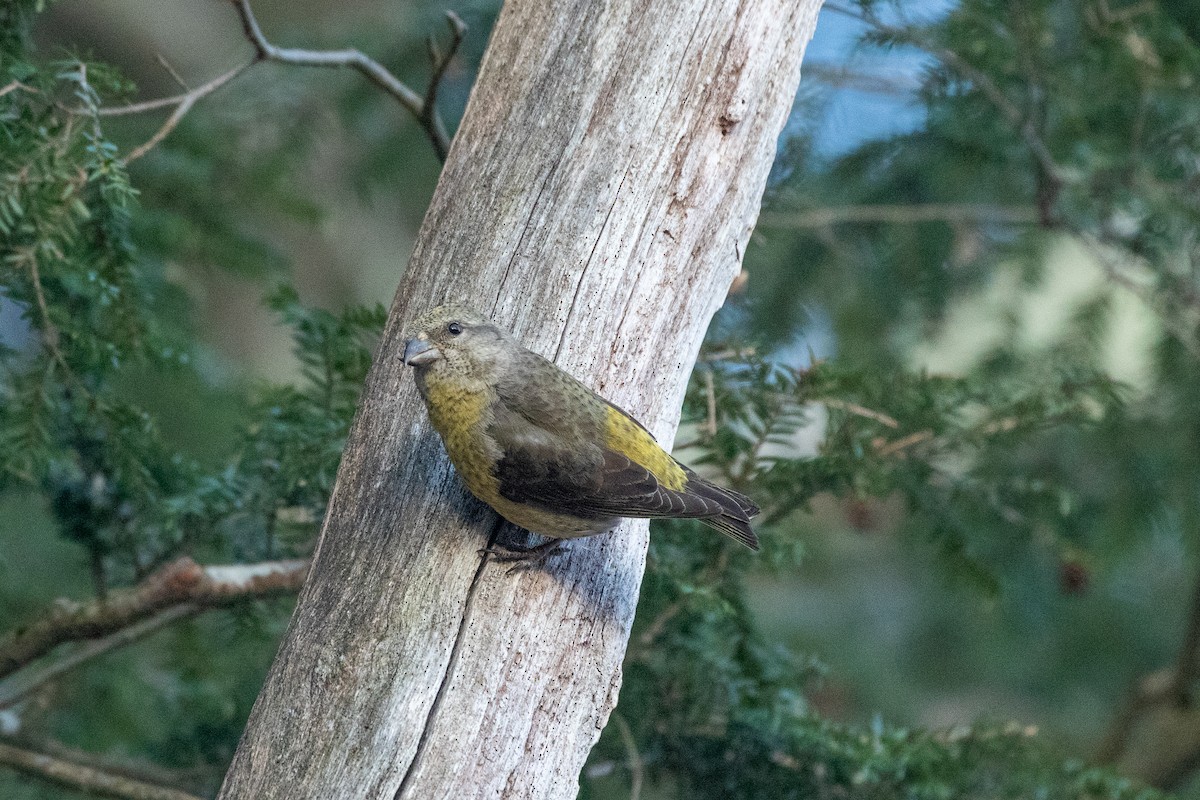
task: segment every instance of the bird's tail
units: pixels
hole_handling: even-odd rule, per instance
[[[701,522],[729,536],[744,545],[755,551],[761,549],[758,540],[749,522],[735,517],[729,514],[723,514],[717,517],[701,518]]]
[[[750,524],[750,520],[759,512],[758,506],[748,497],[735,491],[718,486],[698,477],[692,477],[687,485],[689,491],[719,503],[723,512],[717,516],[700,518],[702,522],[756,551],[760,549],[759,542]]]

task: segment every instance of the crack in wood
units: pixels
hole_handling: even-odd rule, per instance
[[[614,210],[617,205],[629,171],[627,166],[619,183],[602,224],[580,274],[564,323],[563,330],[553,356],[553,360],[557,361],[565,344],[567,335],[571,328],[570,323],[575,311],[575,307],[593,259],[606,230]]]
[[[427,715],[412,758],[393,796],[393,800],[402,800],[403,794],[415,775],[429,738],[444,696],[453,677],[465,634],[484,571],[488,562],[487,553],[480,555],[480,563],[473,577],[464,602],[463,611],[443,676]],[[489,549],[497,540],[501,529],[506,521],[498,516],[486,541]]]
[[[505,296],[505,286],[513,265],[522,252],[522,248],[533,227],[534,217],[541,203],[542,198],[546,191],[562,160],[564,153],[560,153],[550,166],[531,205],[529,214],[518,241],[499,281],[497,295],[493,305],[493,314],[499,307],[501,298]]]

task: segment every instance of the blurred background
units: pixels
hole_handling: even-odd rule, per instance
[[[1197,282],[1200,168],[1200,17],[1188,2],[1074,2],[825,4],[745,263],[749,281],[716,318],[698,375],[713,376],[730,439],[704,440],[706,385],[698,378],[685,417],[680,456],[727,471],[746,461],[745,429],[764,416],[739,413],[778,369],[813,380],[774,440],[793,471],[760,464],[762,493],[779,501],[763,536],[775,542],[764,559],[735,561],[736,602],[761,646],[787,648],[798,712],[859,730],[969,730],[983,723],[1033,739],[1080,763],[1110,762],[1137,782],[1199,798],[1200,719],[1188,700],[1198,663],[1196,528],[1200,520],[1200,286]],[[268,387],[305,381],[310,365],[297,356],[293,305],[264,301],[281,281],[295,286],[295,303],[325,312],[390,303],[439,172],[433,148],[406,112],[353,73],[264,63],[202,100],[158,146],[128,166],[138,196],[131,234],[144,260],[161,272],[163,308],[188,309],[189,369],[132,371],[118,385],[154,418],[167,445],[206,470],[224,470]],[[171,785],[211,794],[229,759],[291,608],[285,598],[197,617],[92,661],[0,712],[0,734],[60,742]],[[226,1],[58,0],[37,16],[31,33],[37,58],[105,61],[132,83],[110,105],[168,96],[211,79],[253,55]],[[452,131],[461,115],[499,3],[254,1],[265,34],[278,45],[362,49],[416,88],[429,79],[425,37],[449,38],[443,11],[451,7],[469,27],[442,85],[439,107]],[[86,601],[97,589],[93,549],[67,534],[46,492],[11,481],[0,494],[0,619],[5,629],[35,617],[59,596]],[[640,755],[608,734],[583,780],[590,797],[628,797],[631,762],[645,761],[647,796],[707,796],[670,771],[670,745],[623,703]],[[268,545],[246,532],[191,549],[198,561],[306,554],[312,521]],[[170,111],[104,119],[105,135],[126,153],[157,131]],[[36,346],[26,304],[0,296],[0,340],[18,354]],[[0,796],[24,799],[82,796],[0,769]],[[634,640],[681,594],[651,575]],[[671,559],[688,534],[656,528],[652,565]],[[1132,704],[1144,679],[1156,674],[1180,692]],[[728,350],[752,351],[750,366],[729,366]],[[636,699],[642,675],[633,663],[627,680]],[[754,495],[760,472],[737,473]]]

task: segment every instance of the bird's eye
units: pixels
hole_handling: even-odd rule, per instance
[[[447,327],[448,332],[452,335],[456,336],[462,333],[462,327],[460,323],[456,322],[450,322]]]

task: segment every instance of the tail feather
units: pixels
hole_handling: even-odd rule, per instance
[[[700,518],[701,522],[729,536],[740,543],[755,551],[760,549],[759,542],[749,522],[726,514],[715,517]]]
[[[760,549],[758,540],[750,524],[750,519],[759,512],[758,506],[748,497],[735,491],[718,486],[691,474],[687,487],[688,492],[716,502],[722,508],[722,513],[717,516],[701,518],[701,521],[755,551]]]

